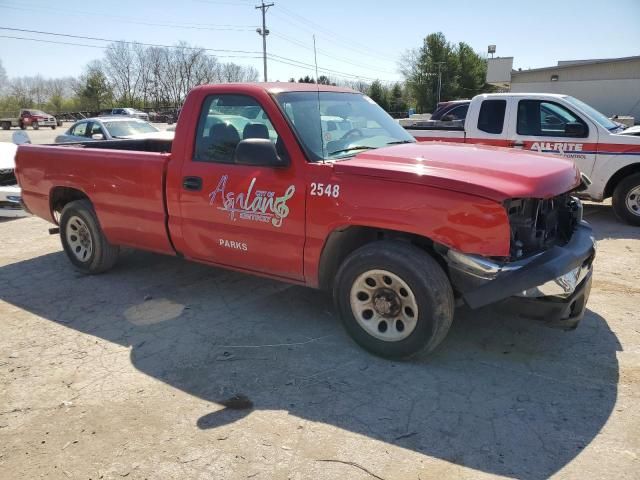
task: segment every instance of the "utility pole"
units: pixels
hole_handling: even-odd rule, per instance
[[[262,0],[260,5],[255,7],[256,9],[260,9],[262,14],[262,28],[255,29],[257,33],[262,36],[263,40],[263,56],[264,78],[264,82],[267,82],[267,61],[266,42],[266,38],[270,31],[266,27],[266,13],[269,7],[274,6],[274,3],[265,4],[263,0]]]

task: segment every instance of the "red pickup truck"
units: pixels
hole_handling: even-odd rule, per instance
[[[571,194],[584,186],[573,162],[529,152],[475,145],[419,144],[368,97],[348,89],[300,84],[212,84],[192,89],[185,103],[173,140],[128,140],[52,146],[19,146],[15,168],[27,210],[58,225],[63,248],[76,269],[89,274],[107,271],[116,263],[119,247],[134,247],[330,291],[347,330],[362,347],[385,357],[402,357],[434,349],[447,334],[457,303],[476,308],[499,302],[517,308],[517,312],[559,327],[574,328],[583,316],[590,288],[594,243],[590,228],[582,219],[581,202]],[[336,117],[352,126],[342,136],[324,134],[330,126]]]

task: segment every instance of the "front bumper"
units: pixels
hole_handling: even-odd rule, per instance
[[[448,264],[452,283],[468,306],[476,308],[499,303],[522,316],[544,321],[547,325],[573,329],[583,317],[591,286],[592,264],[595,254],[595,242],[591,227],[585,222],[580,222],[570,240],[565,246],[555,246],[544,252],[521,261],[501,263],[492,261],[486,258],[463,254],[450,250],[445,257]]]

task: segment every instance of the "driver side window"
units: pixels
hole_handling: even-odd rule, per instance
[[[243,140],[248,139],[259,138],[271,140],[275,144],[280,156],[286,155],[278,135],[268,117],[258,102],[254,99],[245,95],[223,94],[209,96],[204,101],[197,129],[193,160],[202,162],[233,163],[237,145]]]
[[[87,123],[83,122],[74,126],[70,131],[70,134],[74,136],[80,136],[84,137],[86,134]]]
[[[580,138],[588,137],[588,128],[584,121],[567,109],[556,103],[537,100],[522,100],[518,103],[517,126],[517,131],[518,135],[535,136],[569,137]],[[576,130],[575,126],[582,127]],[[582,132],[577,134],[578,131]]]

